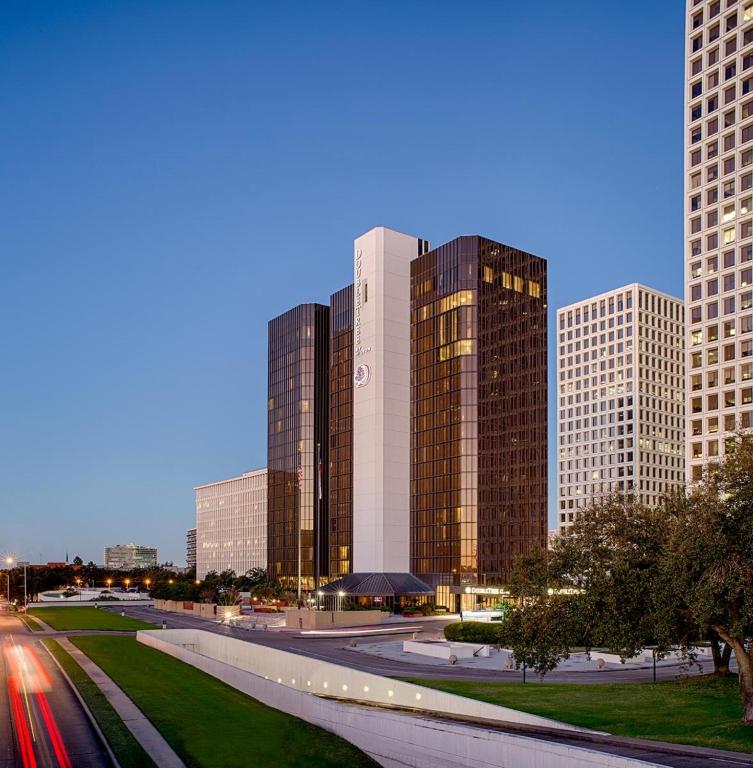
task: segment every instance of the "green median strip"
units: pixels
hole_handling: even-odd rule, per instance
[[[36,615],[43,621],[54,629],[63,631],[82,630],[89,630],[134,631],[142,629],[154,629],[158,626],[127,616],[121,616],[117,613],[91,606],[70,606],[62,607],[31,608],[29,612],[32,616]]]
[[[249,768],[375,768],[376,763],[355,747],[339,737],[280,711],[270,708],[191,666],[125,636],[78,636],[70,640],[92,659],[137,704],[189,768]]]
[[[17,617],[33,632],[40,632],[44,631],[44,627],[36,620],[32,616],[28,616],[22,613],[16,613]]]
[[[731,675],[725,678],[706,675],[658,683],[613,683],[575,684],[480,682],[441,680],[407,679],[417,684],[551,718],[573,724],[618,735],[743,752],[753,752],[753,729],[741,723],[742,714],[737,677]]]
[[[73,683],[95,719],[122,768],[156,768],[155,764],[130,732],[98,687],[68,653],[54,640],[49,638],[42,641],[59,663]]]

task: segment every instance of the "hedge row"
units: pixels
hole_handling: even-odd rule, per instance
[[[467,621],[449,624],[444,629],[444,634],[446,639],[451,641],[470,642],[486,644],[498,644],[501,626],[495,623]]]

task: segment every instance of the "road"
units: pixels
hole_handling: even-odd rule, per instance
[[[111,762],[74,694],[45,649],[17,618],[0,611],[0,768],[112,768]]]
[[[287,651],[383,676],[509,682],[522,682],[523,672],[467,668],[456,666],[413,663],[384,658],[354,650],[348,647],[350,638],[318,638],[306,637],[296,633],[275,631],[250,631],[230,627],[197,617],[158,611],[151,607],[124,608],[126,615],[159,624],[164,618],[169,628],[185,628],[200,629]],[[607,683],[652,681],[651,666],[643,668],[630,668],[583,672],[575,671],[554,671],[547,674],[543,680],[548,683]],[[683,672],[679,665],[657,666],[657,681],[674,679]],[[435,636],[448,622],[445,618],[421,623],[422,632],[430,637]],[[358,638],[358,644],[383,642],[387,639],[401,640],[411,636],[410,632],[403,635],[392,635],[388,638]],[[528,670],[526,681],[533,683],[539,682],[542,678]],[[687,674],[698,674],[698,668],[687,670]]]

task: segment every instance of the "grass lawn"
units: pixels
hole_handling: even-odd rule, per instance
[[[92,713],[115,755],[122,768],[156,768],[155,764],[132,735],[99,688],[88,676],[70,655],[54,640],[49,638],[42,641],[56,658],[76,687]]]
[[[376,764],[362,752],[342,739],[290,715],[268,707],[187,664],[137,642],[134,638],[122,636],[81,636],[70,639],[109,675],[141,709],[190,768],[248,768],[261,768],[375,768]]]
[[[153,629],[157,626],[127,616],[122,617],[118,614],[91,606],[77,607],[65,607],[35,608],[30,609],[29,614],[37,616],[47,624],[57,630],[74,630],[78,629],[95,630],[114,630],[133,631],[141,629]]]
[[[16,613],[15,615],[31,630],[35,632],[40,632],[45,630],[33,617],[25,615],[24,613]]]
[[[577,725],[620,735],[744,752],[753,752],[753,727],[744,726],[736,676],[719,679],[710,675],[654,684],[638,683],[610,684],[485,683],[445,680],[409,680],[418,684],[552,718]]]

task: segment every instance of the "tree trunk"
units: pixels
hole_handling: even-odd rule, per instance
[[[715,631],[710,630],[709,635],[709,639],[714,666],[714,675],[719,676],[725,676],[729,674],[729,663],[731,656],[732,649],[729,644],[719,638]]]
[[[739,655],[736,648],[736,658],[739,668],[739,674],[740,692],[743,709],[743,722],[749,725],[753,725],[753,660],[744,650]]]
[[[738,665],[739,685],[743,714],[743,722],[748,725],[753,725],[753,647],[748,653],[743,639],[730,633],[727,628],[720,625],[712,625],[712,629],[732,648]]]

